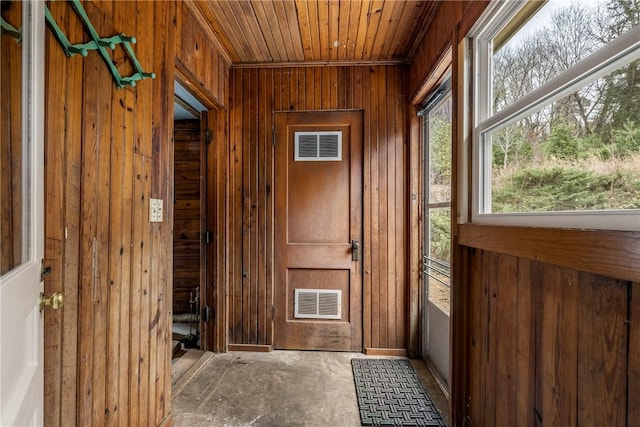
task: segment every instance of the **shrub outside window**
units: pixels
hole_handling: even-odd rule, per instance
[[[475,223],[631,230],[640,230],[640,2],[629,0],[590,1],[572,2],[554,0],[547,2],[501,2],[491,5],[472,33],[474,74],[474,204],[473,219]]]

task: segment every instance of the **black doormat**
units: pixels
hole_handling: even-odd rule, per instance
[[[407,359],[351,359],[359,409],[362,426],[445,426],[442,416],[424,389],[414,369]]]

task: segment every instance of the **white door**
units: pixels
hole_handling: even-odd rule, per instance
[[[2,10],[4,23],[21,30],[21,43],[6,33],[1,36],[2,50],[0,54],[11,56],[2,58],[2,85],[0,97],[2,104],[2,177],[0,241],[2,245],[2,268],[0,279],[0,426],[43,425],[43,321],[39,306],[39,298],[42,287],[40,276],[44,244],[43,154],[44,56],[44,2],[23,1],[13,3]],[[17,5],[21,10],[7,11]],[[23,19],[11,22],[16,15]],[[19,45],[18,57],[13,49]]]

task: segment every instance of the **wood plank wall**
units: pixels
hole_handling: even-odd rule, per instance
[[[206,104],[215,103],[218,108],[223,109],[227,107],[229,91],[229,63],[221,52],[216,49],[217,44],[212,41],[208,34],[201,26],[200,15],[198,7],[194,2],[188,1],[184,2],[178,1],[175,19],[177,30],[175,53],[176,65],[184,75],[188,76],[187,89],[191,85],[195,86],[194,89],[207,98],[200,101]]]
[[[199,306],[190,307],[190,300],[199,296],[199,288],[201,284],[201,267],[205,264],[201,258],[202,225],[201,218],[201,175],[201,161],[202,151],[200,120],[182,120],[174,122],[174,169],[175,185],[173,247],[174,254],[173,263],[173,314],[187,314],[192,311],[199,314]]]
[[[160,425],[170,414],[170,334],[172,271],[173,173],[172,120],[174,68],[175,56],[193,55],[192,47],[182,45],[182,33],[188,33],[204,47],[209,44],[197,23],[182,27],[183,3],[150,1],[85,2],[85,9],[100,35],[123,32],[138,38],[134,50],[143,67],[156,73],[156,79],[140,81],[135,88],[117,89],[104,63],[96,53],[66,58],[49,29],[46,33],[46,57],[45,218],[45,262],[53,268],[53,273],[45,282],[45,292],[61,291],[65,297],[63,309],[45,313],[45,408],[47,425],[112,425],[145,426]],[[59,25],[73,43],[86,39],[80,22],[67,2],[49,2],[48,6]],[[220,64],[215,71],[189,70],[202,86],[220,99],[225,99],[225,88],[218,82],[227,80],[228,64]],[[164,199],[164,223],[148,223],[148,197]],[[113,59],[124,74],[131,70],[121,51],[115,50]]]
[[[631,426],[639,419],[631,418],[639,402],[637,390],[630,387],[628,381],[638,384],[640,360],[629,352],[632,345],[636,345],[640,330],[636,300],[640,291],[639,284],[504,254],[478,249],[469,251],[469,273],[465,284],[470,308],[467,320],[469,339],[469,387],[464,398],[469,410],[466,416],[470,426],[522,426]]]
[[[477,1],[449,1],[441,2],[440,6],[429,26],[423,42],[419,46],[414,56],[411,60],[412,64],[409,71],[409,82],[411,99],[417,93],[422,85],[426,82],[436,66],[440,58],[450,45],[456,45],[458,37],[464,37],[489,2],[485,0]]]
[[[318,67],[251,69],[232,69],[230,122],[231,167],[230,215],[234,222],[231,227],[231,254],[229,301],[229,343],[236,344],[271,345],[273,334],[271,318],[271,307],[273,303],[273,150],[272,139],[274,111],[364,109],[364,344],[364,348],[406,349],[407,341],[406,303],[406,153],[406,94],[403,85],[404,68],[396,66],[351,67]]]
[[[517,420],[518,425],[617,426],[635,425],[639,400],[637,384],[640,380],[640,358],[635,356],[640,335],[638,312],[640,233],[634,232],[537,229],[521,227],[493,227],[468,224],[460,227],[460,240],[463,256],[461,262],[464,305],[469,308],[463,315],[466,340],[457,344],[467,349],[463,359],[461,395],[457,397],[464,404],[463,417],[469,425],[511,425]]]

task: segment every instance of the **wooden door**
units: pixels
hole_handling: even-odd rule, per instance
[[[41,274],[44,249],[44,158],[42,129],[44,97],[44,4],[40,2],[16,2],[3,9],[2,18],[22,31],[22,44],[7,35],[2,36],[2,52],[0,96],[2,103],[2,126],[12,130],[1,134],[0,142],[2,171],[0,194],[3,206],[0,215],[0,426],[43,425],[43,317],[59,307],[58,301],[43,311],[38,307],[43,288]]]
[[[217,285],[215,276],[220,266],[216,265],[218,238],[216,218],[220,195],[216,194],[216,170],[217,154],[212,143],[217,124],[215,111],[202,111],[199,119],[174,120],[175,199],[174,220],[174,271],[173,310],[174,317],[193,324],[194,330],[199,330],[199,348],[203,350],[219,350],[220,346],[216,342],[216,320],[214,316],[215,289]],[[199,315],[200,321],[183,319],[197,319]]]
[[[360,351],[362,347],[362,279],[361,272],[362,246],[362,136],[363,120],[361,111],[335,112],[302,112],[276,113],[275,184],[275,308],[274,347],[281,349]]]
[[[202,160],[206,155],[206,144],[202,139],[201,119],[189,119],[174,121],[174,160],[175,164],[174,183],[174,194],[173,273],[173,315],[179,317],[183,323],[192,322],[195,330],[199,327],[195,318],[199,312],[200,305],[200,290],[204,288],[204,265],[203,230],[204,232],[202,208],[205,204],[202,198],[206,194],[203,190],[203,184],[205,180],[203,175]],[[194,319],[186,320],[190,315]]]

